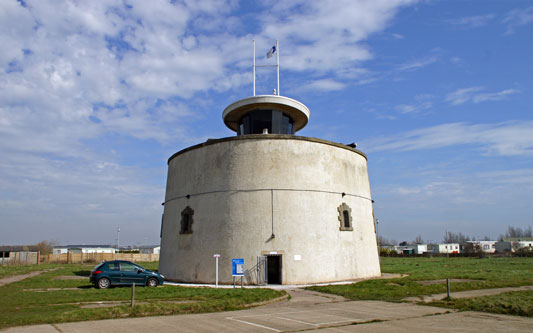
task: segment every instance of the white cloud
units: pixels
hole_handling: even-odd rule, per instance
[[[439,59],[437,56],[433,55],[434,56],[431,56],[416,60],[402,64],[397,67],[397,70],[402,71],[414,71],[432,64],[438,61]]]
[[[315,80],[306,84],[299,89],[298,91],[320,91],[324,92],[342,90],[345,86],[345,84],[331,79],[318,79],[320,80]]]
[[[483,87],[476,86],[472,87],[459,89],[447,95],[445,100],[453,105],[459,105],[468,102],[478,103],[488,101],[496,101],[505,99],[509,95],[515,94],[521,91],[514,89],[507,89],[497,92],[488,93],[483,91],[487,90]]]
[[[129,166],[125,161],[133,148],[121,149],[119,144],[157,146],[171,144],[174,149],[202,140],[206,133],[197,132],[194,121],[212,115],[206,109],[210,106],[203,94],[230,92],[250,83],[251,40],[255,39],[258,46],[269,47],[275,39],[279,39],[283,71],[309,72],[314,78],[306,89],[328,91],[343,89],[347,81],[355,81],[368,74],[360,64],[372,57],[372,51],[363,43],[371,34],[384,30],[400,8],[415,1],[341,1],[319,2],[288,1],[272,4],[258,3],[259,9],[269,8],[251,30],[248,16],[239,17],[237,1],[172,1],[149,2],[140,0],[82,1],[42,1],[29,2],[2,1],[0,8],[0,154],[7,157],[0,162],[1,221],[25,221],[41,235],[56,219],[68,228],[96,220],[100,229],[115,221],[135,220],[137,224],[157,216],[155,224],[159,223],[161,184],[156,188],[146,180],[152,172]],[[20,203],[29,210],[21,213]]]
[[[432,95],[426,94],[423,94],[415,96],[415,100],[413,104],[401,104],[396,106],[395,109],[399,111],[399,112],[403,114],[414,113],[419,113],[419,112],[431,109],[433,106],[432,99]]]
[[[473,125],[462,123],[450,123],[424,128],[380,138],[361,142],[360,146],[366,151],[408,151],[428,149],[437,149],[445,147],[464,145],[472,145],[480,147],[484,154],[504,156],[528,156],[533,155],[533,121],[511,121],[502,123]]]
[[[533,6],[525,8],[518,8],[511,11],[505,17],[502,22],[507,25],[507,29],[505,33],[507,35],[515,33],[516,28],[527,25],[533,22]]]
[[[486,15],[482,15],[463,17],[452,19],[447,20],[448,23],[469,28],[475,28],[483,26],[487,24],[496,17],[495,16],[494,14],[484,14]]]
[[[496,183],[508,185],[512,184],[519,185],[524,185],[526,184],[533,185],[533,169],[516,169],[512,170],[499,170],[482,173],[478,176],[485,179],[485,181],[489,181],[493,183]]]
[[[280,54],[283,58],[284,67],[292,70],[303,71],[329,71],[350,68],[362,61],[370,59],[372,55],[368,48],[361,43],[373,33],[383,30],[400,7],[415,2],[413,1],[355,1],[343,0],[341,1],[325,1],[317,2],[287,1],[276,3],[272,9],[273,14],[263,19],[265,25],[264,36],[268,39],[273,40],[278,39],[282,41],[280,45]],[[283,53],[284,48],[291,49],[290,53]],[[296,15],[287,15],[298,11]]]

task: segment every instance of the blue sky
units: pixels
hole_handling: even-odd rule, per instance
[[[168,157],[175,152],[204,140],[235,135],[223,125],[221,114],[226,105],[252,94],[252,40],[256,40],[258,64],[271,64],[264,56],[276,40],[280,40],[281,94],[301,101],[312,110],[309,125],[297,134],[344,143],[356,142],[367,155],[372,192],[381,236],[407,242],[420,235],[426,240],[441,241],[446,230],[479,237],[498,237],[509,225],[525,228],[533,223],[533,42],[533,3],[529,1],[254,1],[11,1],[0,2],[0,217],[0,244],[27,244],[49,239],[62,243],[114,243],[119,226],[121,244],[158,243]],[[257,76],[257,94],[270,94],[275,86],[275,70],[260,69]]]

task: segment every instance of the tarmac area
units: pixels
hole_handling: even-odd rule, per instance
[[[475,330],[481,330],[485,332],[531,332],[533,325],[533,319],[529,318],[476,312],[458,312],[448,309],[405,303],[396,303],[377,301],[350,301],[338,296],[299,289],[287,290],[292,298],[281,302],[239,311],[199,314],[121,319],[16,327],[5,330],[2,332],[40,332],[44,333],[69,332],[156,332],[164,331],[183,332],[289,332],[315,330],[327,332],[416,332],[420,331],[431,332],[469,332]]]

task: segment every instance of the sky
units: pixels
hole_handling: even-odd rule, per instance
[[[0,245],[31,244],[47,239],[58,244],[115,244],[118,237],[123,245],[159,244],[168,159],[176,151],[209,139],[236,135],[222,124],[222,110],[232,102],[252,95],[252,43],[255,39],[258,65],[275,64],[275,58],[265,59],[266,52],[279,40],[280,94],[301,101],[311,110],[309,124],[296,134],[343,143],[354,143],[366,154],[379,236],[408,242],[420,235],[426,241],[441,241],[446,231],[495,238],[506,231],[508,225],[523,228],[533,225],[533,5],[532,1],[434,1],[396,0],[341,1],[267,0],[169,1],[56,1],[4,0],[0,6]],[[276,85],[275,69],[257,68],[257,94],[271,94]]]

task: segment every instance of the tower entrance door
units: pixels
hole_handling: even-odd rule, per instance
[[[267,284],[282,284],[282,254],[266,255],[267,261]]]

